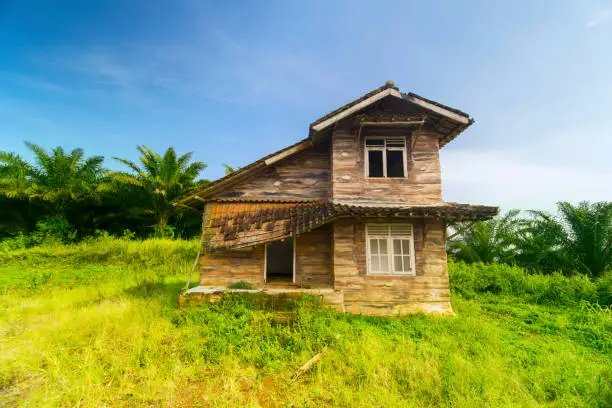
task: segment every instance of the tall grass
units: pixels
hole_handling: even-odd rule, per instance
[[[366,406],[404,407],[439,406],[468,407],[508,406],[603,407],[611,403],[611,318],[609,310],[588,302],[543,302],[515,282],[532,279],[514,270],[499,273],[516,275],[514,283],[507,284],[484,266],[451,265],[455,319],[419,315],[391,319],[336,314],[311,298],[302,298],[289,313],[279,314],[253,296],[229,296],[220,302],[177,311],[175,299],[197,250],[197,242],[155,240],[136,242],[107,239],[73,246],[15,251],[1,256],[0,274],[4,289],[0,290],[0,406],[230,406]],[[291,380],[296,368],[323,349],[327,355],[297,382]],[[21,282],[44,272],[53,276],[45,282],[28,287]],[[80,282],[78,278],[92,274],[95,279]],[[489,281],[497,282],[501,289],[493,289]]]
[[[584,301],[598,304],[602,306],[608,306],[612,304],[612,271],[593,281],[584,275],[578,274],[568,277],[558,273],[548,275],[532,274],[522,268],[503,264],[486,264],[480,263],[466,264],[462,262],[449,262],[449,270],[452,292],[471,298],[479,294],[490,293],[494,294],[518,297],[526,301],[539,304],[562,305],[569,306],[579,304]]]
[[[134,280],[155,282],[167,276],[181,275],[186,277],[198,251],[199,241],[193,240],[150,239],[141,241],[135,241],[109,237],[102,237],[85,241],[72,245],[49,245],[4,252],[0,252],[0,272],[7,271],[0,274],[0,290],[12,288],[36,288],[49,283],[51,287],[82,285],[90,285],[107,282],[130,282]]]

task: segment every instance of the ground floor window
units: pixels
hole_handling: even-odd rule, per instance
[[[366,224],[366,243],[367,273],[370,275],[415,275],[414,245],[413,232],[413,228],[411,224]]]

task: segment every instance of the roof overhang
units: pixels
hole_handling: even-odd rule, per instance
[[[471,119],[467,113],[461,111],[428,99],[413,93],[403,93],[396,87],[392,81],[387,81],[386,84],[366,94],[359,98],[348,103],[311,123],[309,137],[315,139],[332,126],[340,121],[358,113],[380,101],[386,98],[395,98],[415,107],[421,112],[432,118],[437,122],[443,124],[435,129],[442,134],[440,145],[442,146],[451,140],[473,123],[473,119]]]
[[[363,109],[388,96],[393,96],[397,98],[402,99],[400,91],[394,88],[387,88],[341,111],[326,119],[311,126],[311,129],[316,132],[320,132],[335,123]]]
[[[205,244],[212,250],[228,250],[247,247],[285,239],[305,233],[329,223],[338,218],[351,217],[359,219],[381,218],[435,219],[449,223],[482,220],[494,217],[499,212],[497,207],[453,203],[405,204],[399,205],[375,203],[360,203],[319,200],[300,201],[262,200],[217,200],[213,202],[207,224],[204,226],[206,239]]]
[[[470,125],[471,121],[469,117],[455,112],[448,109],[437,104],[432,103],[429,101],[414,94],[407,94],[402,97],[409,102],[419,106],[427,110],[431,111],[449,119],[461,123],[465,125]]]

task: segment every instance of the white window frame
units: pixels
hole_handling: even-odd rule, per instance
[[[395,179],[407,177],[407,144],[406,137],[402,136],[366,136],[364,139],[364,159],[365,167],[364,171],[365,177],[370,179],[393,178]],[[387,151],[402,151],[403,167],[403,177],[387,177]],[[369,176],[369,151],[382,151],[383,165],[383,177],[373,177]],[[390,147],[386,145],[390,141],[396,141],[402,140],[405,145],[402,147]],[[367,146],[367,140],[383,140],[384,144],[381,146]]]
[[[416,276],[415,262],[414,241],[414,228],[412,224],[404,224],[394,223],[390,224],[370,223],[366,225],[366,255],[367,275],[378,276]],[[371,266],[372,256],[370,249],[370,239],[383,239],[387,241],[387,253],[388,259],[387,264],[389,269],[385,272],[373,271]],[[395,256],[404,256],[402,246],[400,245],[401,254],[394,254],[393,239],[408,240],[410,253],[409,257],[410,261],[410,270],[403,268],[402,271],[395,271]],[[394,233],[391,227],[407,228],[410,232],[398,233]],[[381,232],[381,229],[386,227],[386,232]],[[373,231],[375,228],[377,232]]]

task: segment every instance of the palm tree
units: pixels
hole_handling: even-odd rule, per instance
[[[516,254],[515,249],[516,234],[521,229],[521,221],[517,217],[520,211],[518,210],[510,210],[505,215],[485,221],[479,221],[473,224],[456,227],[457,232],[454,236],[449,238],[448,246],[450,254],[457,259],[469,262],[482,262],[486,263],[499,262],[510,262]]]
[[[32,202],[41,202],[54,217],[65,218],[67,206],[73,202],[88,198],[95,197],[105,180],[105,171],[102,166],[103,157],[99,156],[85,158],[83,149],[75,149],[67,153],[60,147],[53,148],[49,152],[40,146],[26,141],[26,146],[35,156],[35,164],[30,164],[14,153],[0,152],[0,194],[10,199],[26,199]]]
[[[26,192],[30,184],[29,176],[32,174],[32,167],[17,154],[8,152],[0,152],[0,193],[7,198],[20,198],[28,194]]]
[[[234,172],[240,168],[235,168],[227,164],[223,163],[224,168],[225,170],[225,174],[226,176]]]
[[[513,261],[518,265],[533,270],[545,273],[549,273],[560,271],[567,273],[571,272],[572,268],[568,266],[569,262],[569,258],[563,249],[563,243],[564,230],[555,217],[545,212],[532,210],[528,212],[532,217],[522,220],[524,226],[518,231],[516,243],[516,255]]]
[[[194,152],[189,152],[179,157],[171,146],[162,156],[145,146],[138,146],[137,148],[141,155],[140,159],[140,166],[133,162],[125,159],[115,157],[113,158],[127,166],[132,172],[115,172],[110,175],[120,184],[132,186],[144,193],[149,200],[147,212],[154,215],[158,232],[163,236],[168,235],[169,220],[172,216],[177,215],[177,209],[172,205],[172,201],[182,196],[196,184],[196,179],[207,166],[203,161],[190,162]]]
[[[612,203],[608,202],[591,203],[582,202],[575,206],[567,202],[558,202],[558,217],[539,211],[530,211],[531,219],[517,219],[518,211],[510,211],[503,216],[491,220],[478,222],[458,229],[456,236],[449,238],[449,253],[458,259],[470,262],[506,262],[547,273],[561,271],[565,273],[580,272],[595,277],[601,276],[604,272],[612,268]]]
[[[576,269],[596,278],[612,267],[612,202],[598,202],[591,204],[587,202],[581,202],[576,207],[567,202],[558,202],[558,208],[560,216],[559,222],[565,232],[562,237],[562,248],[572,259]]]

